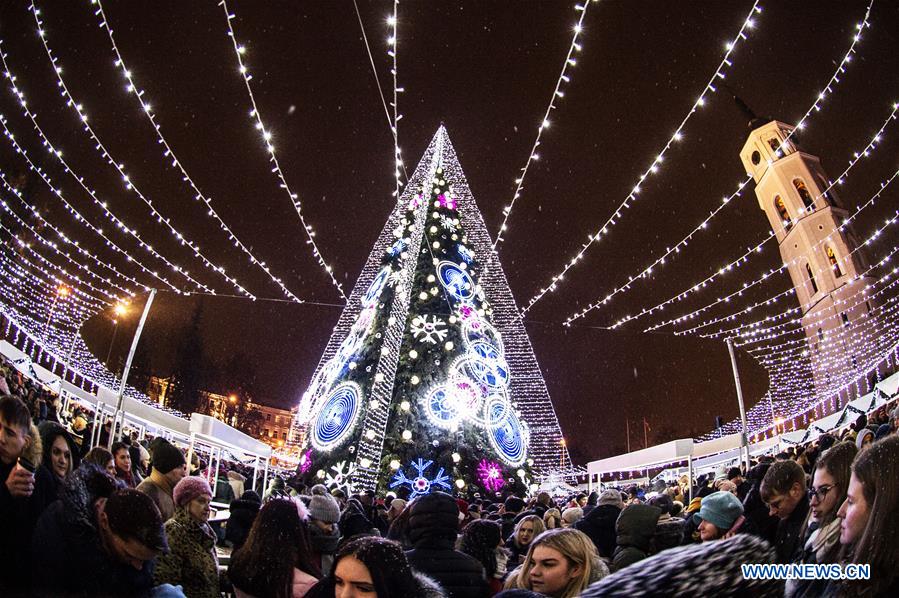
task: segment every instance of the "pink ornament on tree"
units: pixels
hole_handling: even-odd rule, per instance
[[[501,467],[498,463],[483,459],[479,464],[477,472],[480,481],[484,488],[491,492],[498,492],[505,484],[505,480],[503,479]]]
[[[437,197],[437,201],[439,206],[452,210],[456,210],[456,202],[455,198],[449,197],[445,194],[439,194]]]

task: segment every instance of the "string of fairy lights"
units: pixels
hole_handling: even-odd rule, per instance
[[[729,196],[725,196],[720,204],[679,242],[666,248],[665,252],[637,274],[628,276],[627,282],[615,288],[603,297],[592,302],[579,312],[568,317],[564,323],[568,324],[609,303],[615,296],[631,289],[635,281],[647,280],[653,272],[670,261],[670,257],[678,255],[701,231],[709,230],[709,223],[742,192],[745,186],[753,179],[749,173],[738,185],[737,190]],[[820,111],[822,102],[834,91],[835,84],[839,82],[839,75],[845,72],[845,68],[855,54],[861,31],[870,25],[868,17],[873,4],[873,0],[869,3],[864,19],[855,27],[859,33],[853,35],[850,46],[822,91],[818,93],[812,103],[797,123],[794,130],[802,131],[806,129],[808,120],[811,115]],[[745,263],[748,256],[752,254],[753,250],[749,251],[698,284],[698,288],[691,288],[687,293],[703,288],[704,284],[730,271],[741,263]],[[855,159],[837,180],[841,184],[841,179],[862,155],[867,156],[867,152],[880,140],[879,135],[891,120],[895,118],[896,106],[865,150],[855,155]],[[672,299],[642,312],[635,316],[627,316],[615,324],[613,328],[663,308],[679,298]],[[789,146],[789,141],[795,133],[791,130],[778,149],[778,156]],[[776,233],[772,231],[754,250],[775,237]],[[835,183],[831,183],[823,193],[827,193]]]
[[[302,210],[302,203],[298,194],[291,190],[277,157],[274,144],[272,131],[264,125],[251,84],[252,77],[245,63],[246,46],[238,41],[233,24],[236,14],[228,8],[227,0],[222,0],[218,3],[224,11],[227,28],[227,34],[231,41],[238,65],[238,71],[243,80],[251,106],[249,116],[262,137],[269,156],[269,161],[272,166],[271,170],[276,176],[279,182],[279,187],[288,195],[304,229],[307,239],[306,243],[311,247],[313,255],[329,277],[332,283],[344,301],[348,299],[341,285],[337,280],[333,272],[333,268],[326,263],[315,240],[315,231],[307,221]]]
[[[667,152],[684,139],[684,129],[693,115],[707,103],[707,98],[716,93],[718,81],[724,79],[726,71],[733,65],[731,56],[740,42],[748,39],[748,32],[756,27],[758,15],[762,12],[759,0],[756,0],[742,23],[738,33],[726,44],[724,57],[687,113],[666,143],[651,162],[649,167],[639,176],[637,181],[628,194],[618,205],[613,212],[601,226],[597,228],[595,233],[588,235],[588,239],[574,255],[567,262],[559,272],[552,276],[551,283],[539,291],[521,311],[525,314],[548,293],[555,290],[568,272],[572,268],[581,260],[590,248],[608,234],[611,228],[621,220],[625,211],[637,200],[641,190],[641,186],[647,178],[660,172]],[[738,188],[739,192],[751,178],[747,178]]]
[[[59,249],[58,245],[42,236],[37,230],[18,216],[10,207],[4,199],[0,198],[0,204],[5,212],[11,216],[21,226],[31,232],[33,238],[43,246],[48,248],[87,275],[101,282],[118,289],[126,295],[133,295],[130,290],[119,286],[109,279],[96,274],[93,270],[82,263],[72,258],[70,254]],[[113,294],[103,289],[103,294],[111,297],[117,300],[122,300],[122,296]]]
[[[762,247],[778,234],[785,232],[787,226],[793,223],[780,223],[779,230],[771,230],[760,243],[750,248],[736,259],[719,268],[701,281],[659,303],[644,309],[633,315],[624,316],[608,328],[613,330],[633,321],[662,310],[670,305],[685,300],[692,294],[700,291],[719,278],[747,263],[752,255],[762,252]],[[812,199],[813,203],[823,198],[829,197],[829,193],[835,186],[844,184],[851,169],[864,157],[870,157],[871,153],[883,139],[885,129],[892,121],[896,120],[899,109],[899,103],[893,103],[891,111],[881,126],[862,150],[854,152],[847,168]],[[569,324],[576,319],[583,317],[592,309],[599,305],[593,304],[574,316],[570,316],[565,323]],[[769,272],[762,277],[744,286],[741,292],[768,279],[776,272]],[[859,212],[871,205],[878,195],[859,207],[848,219],[847,222],[856,218]],[[798,257],[785,263],[777,272],[783,271],[801,261]],[[653,264],[636,277],[631,277],[631,281],[648,275],[656,264]],[[801,208],[799,219],[808,213],[805,209]],[[617,289],[617,291],[626,290],[630,283]],[[608,301],[615,293],[607,296],[601,303]],[[828,235],[827,239],[823,239],[815,247],[823,243],[833,235]],[[727,204],[728,198],[718,209]],[[689,235],[684,241],[689,240]]]
[[[403,117],[398,111],[398,94],[405,90],[398,86],[398,79],[397,58],[399,42],[398,35],[398,20],[397,16],[399,1],[394,0],[392,15],[388,17],[387,22],[390,32],[387,42],[388,48],[388,55],[392,60],[391,72],[393,85],[393,100],[391,104],[393,110],[392,129],[392,134],[394,141],[394,166],[395,188],[393,195],[398,199],[402,185],[401,170],[404,166],[399,145],[398,121]]]
[[[16,153],[24,158],[30,171],[38,175],[50,190],[52,194],[59,199],[75,220],[91,230],[104,240],[105,245],[123,256],[129,263],[133,263],[140,268],[143,272],[152,276],[177,293],[183,292],[157,270],[152,270],[138,259],[132,256],[108,237],[103,230],[95,225],[71,204],[64,196],[61,190],[53,185],[50,179],[43,170],[32,161],[27,152],[17,141],[8,127],[6,118],[0,115],[0,124],[4,129],[4,135]],[[100,206],[106,215],[116,223],[116,228],[125,232],[138,239],[140,246],[156,256],[154,249],[137,237],[136,231],[127,227],[111,213],[105,205],[93,193],[91,196],[95,204]],[[167,262],[172,270],[183,275],[190,280],[189,275],[160,256],[159,257]],[[197,282],[197,288],[206,290],[202,284]],[[68,171],[77,179],[77,175]]]
[[[100,156],[119,173],[124,189],[132,192],[149,208],[156,221],[168,229],[174,242],[190,249],[195,256],[201,260],[205,267],[223,278],[240,293],[255,301],[255,296],[244,288],[236,279],[226,273],[224,267],[216,264],[209,260],[197,244],[189,239],[173,225],[171,219],[164,216],[158,211],[153,201],[144,194],[126,171],[123,163],[112,155],[89,123],[89,119],[83,105],[76,100],[71,93],[63,75],[63,69],[60,62],[51,49],[48,40],[48,34],[40,17],[40,10],[33,2],[29,7],[37,26],[38,35],[56,76],[61,96],[66,100],[66,106],[72,109],[79,118],[83,130],[93,142],[93,146]],[[144,102],[146,112],[152,108]]]
[[[141,287],[145,291],[150,291],[148,287],[129,275],[123,273],[112,266],[96,257],[93,252],[87,250],[51,222],[44,218],[40,211],[24,199],[22,192],[11,185],[6,174],[0,171],[0,183],[24,208],[30,214],[39,221],[41,226],[48,228],[55,232],[58,238],[66,244],[71,246],[82,256],[90,260],[100,267],[107,269],[121,279],[133,285]],[[134,296],[133,290],[118,287],[128,294]],[[107,279],[111,285],[117,286],[111,279]]]
[[[582,50],[582,46],[578,40],[583,31],[583,25],[591,0],[583,0],[583,3],[575,3],[575,11],[580,13],[577,23],[572,27],[573,35],[563,63],[560,74],[556,82],[547,107],[540,123],[537,128],[537,134],[524,166],[520,171],[520,175],[515,181],[516,186],[511,201],[503,210],[503,220],[497,232],[492,246],[495,250],[497,245],[504,240],[503,234],[507,229],[507,222],[512,211],[523,190],[523,184],[529,168],[532,162],[539,159],[538,149],[541,144],[541,138],[543,134],[551,125],[550,117],[553,110],[557,109],[557,103],[566,95],[562,88],[571,82],[571,76],[567,73],[578,63],[574,55]]]
[[[807,413],[809,406],[859,383],[859,372],[868,373],[895,350],[898,333],[894,331],[899,298],[885,295],[898,283],[896,267],[877,278],[871,273],[888,265],[899,246],[857,277],[867,279],[854,294],[836,300],[836,308],[851,311],[884,296],[865,316],[829,332],[825,341],[819,342],[814,364],[834,372],[825,385],[815,385],[807,338],[785,338],[837,320],[839,312],[805,325],[799,316],[808,304],[714,332],[703,331],[717,324],[736,322],[751,311],[776,305],[797,290],[791,288],[731,314],[709,319],[673,333],[711,338],[736,337],[740,347],[758,346],[748,350],[771,374],[770,400],[776,399],[782,415],[790,418]],[[0,223],[16,248],[4,246],[0,258],[0,272],[10,283],[10,298],[28,313],[11,312],[30,332],[31,343],[48,342],[57,353],[65,340],[62,330],[52,330],[51,319],[77,331],[87,318],[109,305],[149,287],[86,250],[43,217],[0,172],[3,187],[17,198],[27,212],[52,230],[64,245],[43,235],[0,197],[0,206],[23,230],[16,231]],[[178,293],[203,292],[218,294],[152,247],[108,208],[108,204],[63,160],[63,152],[46,137],[11,72],[0,39],[0,54],[12,94],[49,152],[121,232],[134,238],[143,250],[194,287],[188,291],[128,253],[82,215],[18,143],[4,116],[0,115],[6,138],[15,152],[22,156],[76,221],[99,235],[110,249]],[[668,150],[683,141],[687,122],[717,91],[733,63],[733,52],[755,26],[762,11],[759,0],[755,1],[736,36],[726,45],[724,58],[676,130],[618,207],[541,291],[519,312],[522,316],[558,285],[573,267],[623,218],[624,211],[639,199],[644,180],[661,171]],[[168,230],[175,244],[188,248],[205,267],[231,284],[241,296],[254,300],[258,298],[220,266],[209,260],[196,244],[184,236],[133,183],[123,164],[112,156],[89,123],[86,111],[71,95],[60,64],[53,52],[36,3],[30,6],[44,50],[54,68],[60,93],[101,157],[120,174],[123,186],[146,204],[155,219]],[[150,104],[124,61],[101,0],[91,0],[100,27],[107,34],[129,94],[134,95],[154,130],[166,161],[179,170],[195,201],[201,201],[230,242],[273,281],[292,302],[303,303],[239,238],[214,209],[211,198],[204,194],[174,152],[163,133]],[[272,131],[264,125],[254,94],[245,56],[248,49],[238,42],[227,0],[219,1],[250,103],[250,117],[262,137],[273,173],[295,208],[313,255],[345,301],[348,297],[320,252],[315,232],[304,216],[299,195],[291,190],[276,155]],[[538,148],[570,80],[570,69],[575,66],[589,0],[574,7],[580,13],[560,75],[509,204],[504,208],[502,224],[490,248],[494,250],[503,241],[510,215],[522,192],[529,167],[540,158]],[[669,263],[737,197],[751,180],[751,174],[682,239],[625,282],[565,321],[566,325],[602,307]],[[395,197],[400,198],[404,168],[398,134],[400,88],[397,70],[398,32],[398,0],[394,0],[388,22],[387,54],[392,64],[392,112],[385,107],[394,142]],[[609,330],[660,311],[697,293],[749,262],[778,232],[772,231],[759,243],[679,294],[616,322]],[[869,1],[863,20],[856,25],[851,44],[827,84],[795,126],[795,131],[804,131],[812,114],[816,114],[841,80],[869,23],[874,0]],[[763,284],[798,262],[798,258],[769,271],[730,294],[689,313],[649,326],[644,333],[694,320],[707,311],[743,296],[749,289]],[[833,186],[843,184],[851,169],[864,157],[870,157],[899,109],[899,102],[863,151],[855,152],[847,168],[814,199],[825,198]],[[888,227],[896,224],[899,211],[841,259],[847,262],[854,253],[888,235]],[[844,226],[873,204],[899,174],[898,169],[869,200],[843,222]],[[758,405],[751,410],[750,425],[763,429],[768,408]],[[86,368],[108,377],[107,372],[86,356]],[[73,270],[42,256],[38,248],[72,266]],[[81,259],[108,270],[111,275],[99,275]],[[71,293],[71,300],[60,300],[60,287]],[[789,147],[790,132],[777,154]],[[833,236],[835,232],[814,244],[815,249]],[[9,325],[9,305],[3,307]],[[829,268],[818,269],[817,275],[828,273]],[[28,281],[18,288],[13,280]]]
[[[735,320],[738,316],[749,312],[758,307],[771,304],[784,297],[796,293],[796,289],[793,287],[766,299],[761,300],[738,312],[710,319],[689,328],[675,331],[674,335],[682,335],[691,334],[705,327],[722,322]],[[731,299],[742,295],[745,289],[749,288],[752,283],[744,283],[744,287],[688,314],[667,320],[645,330],[645,332],[654,331],[662,327],[674,324],[678,324],[690,320],[722,303],[729,303]],[[876,200],[899,175],[898,169],[887,180],[883,182],[878,190],[856,213],[860,212],[863,207],[873,205]],[[849,263],[849,258],[879,236],[881,228],[876,231],[864,242],[858,245],[842,258],[845,263]],[[754,281],[766,280],[775,274],[786,271],[786,265],[773,269],[761,278]],[[816,268],[817,275],[825,274],[824,270]],[[892,222],[888,220],[883,229]],[[810,303],[804,306],[809,307]],[[826,242],[826,238],[821,240]]]
[[[93,12],[98,19],[100,27],[106,32],[116,58],[115,65],[120,71],[127,82],[126,91],[131,94],[138,100],[142,111],[149,121],[163,150],[162,156],[181,173],[183,181],[190,187],[195,200],[203,202],[207,209],[206,214],[215,220],[230,242],[245,254],[251,263],[263,271],[279,287],[286,297],[298,303],[304,302],[286,286],[281,278],[275,276],[267,264],[256,257],[250,249],[239,239],[237,235],[224,221],[212,205],[212,199],[202,192],[197,184],[189,174],[164,135],[149,102],[143,98],[145,91],[136,82],[132,71],[128,68],[117,43],[101,0],[90,0],[98,8]]]

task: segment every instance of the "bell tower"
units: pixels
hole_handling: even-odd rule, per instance
[[[740,153],[743,165],[756,182],[755,190],[760,208],[764,211],[775,234],[783,262],[787,266],[802,312],[801,321],[806,338],[818,402],[832,398],[850,381],[863,374],[859,367],[874,356],[865,354],[866,338],[871,338],[876,319],[869,315],[875,306],[866,289],[871,287],[875,278],[862,274],[870,268],[851,225],[846,222],[848,212],[829,184],[819,158],[802,150],[798,145],[794,127],[776,120],[757,118],[737,99],[738,103],[751,116],[749,136]],[[843,397],[834,403],[841,406]]]

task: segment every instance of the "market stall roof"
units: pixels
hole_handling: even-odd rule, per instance
[[[268,459],[272,453],[272,447],[265,443],[255,439],[248,435],[213,417],[195,412],[191,416],[189,427],[189,433],[203,443],[212,445]]]
[[[630,471],[647,468],[651,466],[665,464],[685,460],[692,454],[694,443],[693,439],[679,439],[655,446],[649,447],[628,453],[588,463],[587,468],[588,474],[599,474],[622,471]]]
[[[894,397],[899,391],[899,372],[896,372],[882,381],[876,384],[875,388],[884,394],[888,398]]]

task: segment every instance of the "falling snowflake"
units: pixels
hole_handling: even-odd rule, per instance
[[[456,232],[456,225],[454,219],[444,214],[440,216],[440,221],[441,225],[446,231],[451,232]]]
[[[442,488],[449,491],[451,487],[447,481],[450,477],[444,473],[444,469],[442,466],[433,479],[429,479],[425,472],[433,463],[432,459],[425,462],[421,457],[414,462],[410,466],[416,470],[416,475],[410,478],[401,470],[395,475],[390,485],[390,489],[403,485],[408,485],[411,492],[409,496],[410,500],[429,493],[433,490]]]
[[[418,340],[432,344],[436,344],[444,340],[447,336],[446,324],[436,316],[417,316],[412,320],[411,329],[414,337]]]
[[[332,473],[327,473],[325,479],[325,485],[330,488],[335,487],[341,489],[348,495],[353,494],[355,491],[352,479],[356,472],[357,466],[355,463],[349,463],[346,461],[340,461],[331,467]]]

